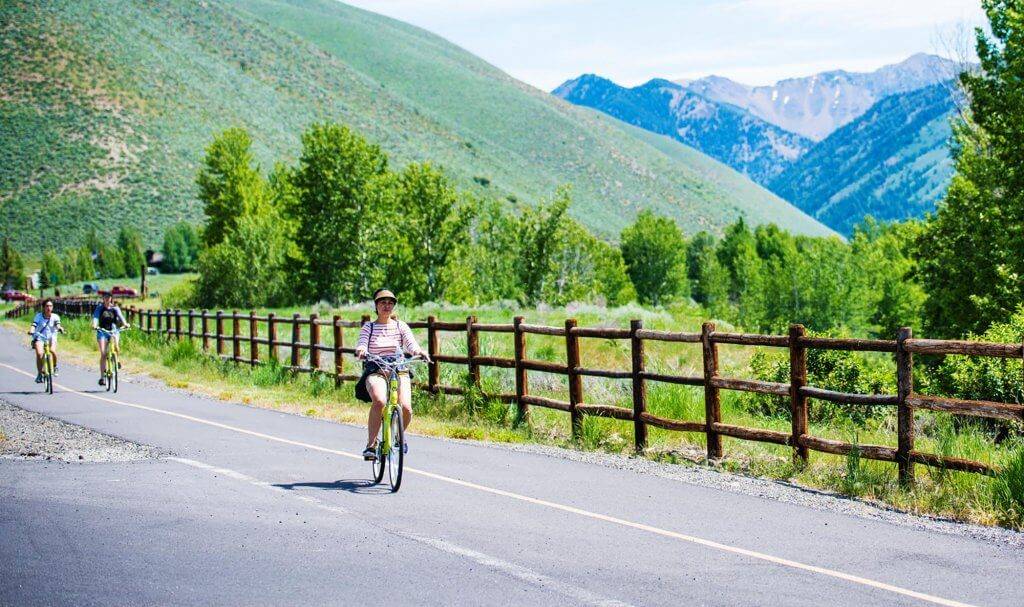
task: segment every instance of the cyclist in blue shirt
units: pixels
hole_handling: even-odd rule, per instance
[[[53,357],[54,365],[53,372],[56,376],[57,366],[56,368],[57,354],[56,348],[57,342],[57,334],[64,331],[60,323],[60,316],[53,313],[54,303],[52,299],[46,299],[43,303],[43,311],[36,314],[28,334],[32,336],[32,347],[35,351],[36,355],[37,374],[36,383],[43,383],[44,349],[44,343],[48,341]]]
[[[102,293],[102,303],[95,308],[92,318],[92,326],[96,333],[100,356],[99,372],[100,370],[99,386],[106,386],[105,378],[107,349],[112,340],[116,348],[119,344],[119,329],[129,327],[120,309],[114,301],[112,293],[108,291]]]

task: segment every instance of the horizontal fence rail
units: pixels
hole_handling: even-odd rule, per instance
[[[863,458],[897,463],[901,483],[912,484],[915,464],[989,475],[995,471],[986,463],[921,452],[914,449],[914,412],[918,409],[1013,422],[1024,422],[1023,404],[968,400],[918,394],[913,391],[913,354],[956,355],[1021,359],[1024,365],[1024,345],[913,338],[909,328],[900,329],[896,340],[883,340],[807,337],[802,325],[793,325],[785,336],[718,332],[713,323],[704,323],[700,333],[645,330],[640,320],[632,320],[629,328],[578,327],[573,318],[560,327],[527,324],[521,316],[509,323],[479,323],[472,315],[463,322],[440,321],[433,316],[408,323],[412,329],[425,329],[427,349],[432,361],[427,368],[427,380],[414,385],[433,394],[466,395],[466,387],[441,385],[439,369],[442,363],[467,367],[470,385],[479,392],[481,366],[513,370],[515,393],[485,395],[516,406],[519,420],[528,420],[531,406],[569,412],[573,436],[579,436],[584,415],[634,422],[634,447],[640,452],[648,446],[648,426],[666,430],[706,434],[708,459],[723,457],[722,436],[789,446],[797,459],[807,462],[810,450],[843,456],[855,451]],[[153,310],[128,307],[127,320],[144,332],[175,339],[200,339],[202,349],[224,360],[256,366],[271,360],[292,371],[332,376],[336,387],[358,379],[359,373],[347,372],[345,356],[354,356],[354,348],[344,344],[343,329],[358,329],[371,318],[364,315],[359,321],[294,314],[290,316],[205,310]],[[895,354],[897,394],[859,394],[839,392],[807,385],[807,351],[811,349],[881,352]],[[853,406],[892,406],[897,410],[897,446],[855,444],[810,435],[808,427],[808,398]],[[790,356],[789,383],[726,377],[719,375],[718,344],[788,348]],[[788,398],[792,430],[785,432],[722,423],[720,390],[744,391]],[[704,387],[705,419],[679,420],[662,418],[647,411],[647,387],[650,382]],[[704,373],[693,376],[653,373],[646,370],[645,341],[701,344]],[[629,370],[587,368],[581,362],[580,340],[590,338],[629,341],[631,365]],[[632,404],[631,408],[586,402],[582,377],[629,380]],[[565,363],[526,358],[529,334],[565,339]],[[569,401],[529,393],[530,372],[566,376]],[[513,340],[513,358],[480,355],[480,333],[510,334]],[[99,301],[82,299],[57,299],[54,310],[65,315],[90,315]],[[466,334],[466,356],[441,354],[439,332],[460,332]],[[21,304],[7,312],[8,319],[36,313],[41,303]],[[321,357],[325,353],[332,356],[332,363],[325,369]],[[287,359],[281,356],[281,348],[287,348]]]

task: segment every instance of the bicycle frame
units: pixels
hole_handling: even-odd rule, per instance
[[[388,393],[385,405],[382,410],[382,440],[379,446],[381,456],[385,457],[390,454],[392,443],[390,419],[393,413],[398,408],[398,379],[399,375],[408,373],[410,368],[413,364],[425,362],[420,358],[401,359],[392,361],[378,355],[367,353],[365,356],[367,361],[375,363],[386,376]]]

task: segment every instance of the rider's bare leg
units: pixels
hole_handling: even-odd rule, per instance
[[[36,356],[37,371],[39,375],[43,373],[43,363],[44,359],[43,355],[44,351],[44,343],[40,340],[36,340],[33,344]]]
[[[104,378],[106,371],[106,356],[108,344],[108,340],[105,338],[101,338],[98,340],[99,350],[99,362],[100,376]]]
[[[367,422],[368,434],[367,447],[374,447],[381,425],[383,409],[387,401],[387,382],[382,376],[375,374],[371,374],[367,379],[366,383],[368,392],[372,400]]]

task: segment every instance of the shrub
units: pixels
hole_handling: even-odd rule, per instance
[[[815,349],[808,349],[807,354],[807,370],[808,384],[825,389],[843,392],[864,394],[895,393],[895,375],[882,361],[856,352]],[[861,405],[852,406],[816,400],[809,409],[809,419],[814,422],[851,422],[862,427],[870,417],[882,414],[884,407]],[[756,378],[766,381],[788,383],[790,371],[788,352],[769,352],[759,351],[751,358],[751,368]],[[744,393],[741,397],[742,406],[750,412],[767,416],[790,418],[790,405],[788,397],[749,393]]]
[[[1014,403],[1024,403],[1024,378],[1021,373],[1021,364],[1019,360],[987,357],[946,356],[931,375],[933,389],[942,395],[973,400],[985,400]],[[982,341],[1020,344],[1024,333],[1024,305],[1006,322],[992,324],[983,335],[970,335],[969,339]]]

